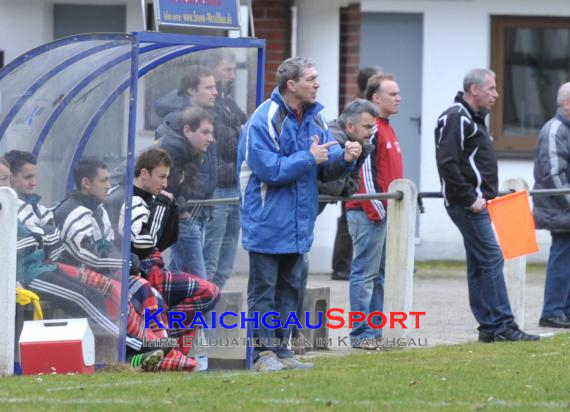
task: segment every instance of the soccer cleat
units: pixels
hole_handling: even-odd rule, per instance
[[[164,352],[162,349],[158,349],[152,351],[135,355],[132,357],[130,363],[133,368],[140,368],[145,371],[150,371],[155,369],[160,362],[164,357]]]

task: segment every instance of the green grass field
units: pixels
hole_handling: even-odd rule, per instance
[[[466,272],[466,263],[463,261],[446,261],[438,260],[436,261],[424,261],[416,262],[415,265],[416,271],[415,276],[428,278],[431,277],[457,277],[459,276],[464,277]],[[526,270],[527,277],[540,276],[544,276],[546,269],[545,264],[527,263]]]
[[[481,411],[504,410],[521,411],[570,410],[570,334],[564,333],[537,343],[469,344],[421,349],[380,352],[358,352],[345,356],[320,356],[311,358],[317,363],[315,370],[287,371],[265,374],[242,371],[195,373],[190,374],[172,373],[148,374],[117,368],[101,371],[94,375],[9,377],[0,378],[0,410],[36,411],[89,410],[104,410],[108,411],[141,410],[245,411],[274,410],[311,411],[315,410],[398,411]]]

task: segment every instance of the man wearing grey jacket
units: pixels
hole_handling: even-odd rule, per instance
[[[347,141],[354,141],[360,143],[362,147],[362,153],[358,159],[355,167],[349,174],[342,178],[337,178],[344,172],[337,167],[332,167],[323,170],[319,178],[318,184],[319,188],[319,194],[324,195],[339,196],[348,197],[356,193],[359,187],[360,177],[360,167],[374,148],[368,141],[370,137],[374,134],[376,125],[375,120],[378,115],[376,107],[369,101],[362,99],[356,99],[347,104],[339,118],[328,123],[329,131],[337,141],[341,147],[344,147]],[[322,204],[321,212],[324,207]]]
[[[552,243],[546,273],[543,310],[538,324],[543,327],[570,328],[570,194],[560,196],[543,196],[534,198],[534,214],[537,228],[550,230],[552,238]],[[563,84],[559,89],[557,97],[558,109],[555,116],[544,125],[540,133],[536,148],[534,166],[535,189],[570,189],[570,82]]]
[[[356,193],[360,184],[360,170],[362,165],[371,152],[375,149],[375,146],[369,143],[369,139],[376,132],[376,119],[379,115],[376,106],[369,101],[364,99],[356,99],[348,103],[338,119],[328,122],[328,130],[343,149],[348,141],[361,143],[362,151],[356,162],[355,168],[345,176],[342,166],[332,166],[321,171],[318,181],[319,194],[324,195],[349,197]],[[292,334],[294,341],[293,350],[298,354],[304,354],[305,339],[298,329],[294,328]],[[300,290],[297,315],[302,320],[304,293],[308,276],[304,276],[305,281]],[[308,275],[308,259],[305,255],[303,271]],[[319,203],[319,215],[324,209],[327,203]]]

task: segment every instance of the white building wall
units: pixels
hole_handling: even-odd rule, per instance
[[[423,13],[424,35],[422,93],[422,137],[421,176],[420,191],[436,191],[440,188],[435,161],[435,146],[433,132],[438,115],[450,105],[456,93],[461,87],[463,75],[472,67],[490,67],[490,15],[517,15],[570,16],[570,3],[566,0],[551,0],[538,2],[531,0],[504,0],[500,1],[484,0],[459,1],[443,0],[361,0],[361,12],[374,12]],[[446,214],[441,200],[425,200],[426,214],[422,215],[419,243],[416,248],[416,256],[418,260],[440,259],[462,259],[464,255],[461,237]],[[499,160],[499,178],[501,182],[508,178],[523,177],[532,187],[532,160]],[[529,260],[543,259],[547,256],[548,234],[539,230],[539,240],[541,244],[541,253],[531,256]]]
[[[437,191],[439,187],[435,163],[433,130],[436,118],[452,101],[466,71],[475,66],[490,66],[490,15],[519,15],[570,16],[570,2],[566,0],[545,0],[538,2],[531,0],[456,0],[361,0],[362,12],[401,12],[423,13],[424,23],[422,126],[421,191]],[[321,87],[318,97],[325,107],[324,115],[330,119],[337,117],[339,66],[339,7],[348,5],[349,0],[298,0],[297,54],[314,58],[320,73]],[[127,32],[141,30],[142,22],[139,0],[46,0],[0,0],[0,50],[5,50],[5,64],[24,52],[53,40],[53,3],[92,4],[127,4]],[[441,200],[425,200],[426,214],[421,217],[421,229],[417,252],[417,259],[457,259],[463,257],[463,247],[458,233],[445,213]],[[314,246],[310,256],[312,271],[329,271],[339,207],[329,206],[317,221]],[[513,177],[524,177],[532,186],[532,163],[527,160],[500,160],[499,165],[500,181]],[[547,256],[548,233],[539,233],[542,249],[539,258]],[[247,264],[243,250],[236,269],[243,270]]]
[[[296,54],[300,56],[309,57],[315,60],[317,69],[319,73],[320,86],[318,99],[325,107],[323,113],[327,119],[335,119],[338,115],[339,52],[340,44],[340,7],[346,5],[347,0],[300,0],[296,2],[298,19],[296,23],[297,31]],[[337,218],[340,214],[340,205],[329,205],[317,220],[315,230],[315,237],[309,257],[311,272],[325,272],[331,270],[332,248],[336,232]],[[235,265],[235,271],[248,271],[248,260],[246,252],[242,249],[240,244]]]
[[[51,29],[47,24],[48,7],[47,4],[33,0],[21,0],[17,1],[9,0],[0,0],[0,50],[4,50],[4,63],[6,64],[23,53],[45,43],[47,38],[51,39]],[[23,26],[27,29],[22,30]]]
[[[27,51],[53,40],[53,4],[98,5],[126,5],[126,32],[143,30],[143,26],[141,14],[141,0],[19,0],[0,0],[0,49],[5,51],[5,64]]]
[[[325,106],[323,113],[328,120],[338,117],[339,88],[337,86],[339,81],[340,17],[340,6],[344,3],[340,0],[304,0],[297,2],[298,9],[297,54],[315,59],[321,85],[318,96],[319,101]],[[340,213],[340,206],[329,204],[317,220],[315,230],[315,239],[309,257],[309,263],[312,271],[317,272],[329,271],[331,267],[332,249],[337,225],[336,221]]]

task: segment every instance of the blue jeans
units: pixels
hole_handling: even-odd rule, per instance
[[[295,313],[298,307],[299,291],[306,283],[306,273],[303,268],[304,264],[303,254],[265,254],[249,252],[250,266],[250,273],[248,287],[248,316],[253,318],[253,313],[258,312],[260,321],[259,328],[252,331],[253,339],[276,339],[279,341],[267,344],[261,341],[259,346],[254,347],[253,362],[258,357],[260,352],[270,350],[275,352],[279,358],[293,357],[293,352],[287,348],[284,339],[290,339],[293,327],[270,329],[263,326],[260,319],[265,313],[273,311],[280,313],[278,318],[283,326],[291,312]],[[269,317],[268,322],[270,324],[273,317]]]
[[[471,310],[475,318],[480,325],[478,329],[498,334],[510,327],[514,320],[510,305],[503,273],[504,261],[493,231],[487,209],[480,213],[472,213],[460,205],[454,205],[446,208],[448,214],[463,236],[466,253],[468,289]]]
[[[541,317],[543,319],[558,317],[570,316],[570,233],[552,233],[552,242],[547,266],[545,283],[544,298],[544,304]]]
[[[180,219],[179,224],[179,237],[177,242],[170,248],[171,252],[171,261],[169,266],[169,270],[176,273],[181,272],[185,272],[196,275],[204,279],[207,279],[203,254],[204,232],[205,222],[201,219]]]
[[[304,297],[308,281],[309,270],[309,266],[308,253],[303,256],[303,277],[304,281],[299,289],[299,293],[297,311],[297,316],[300,321],[305,318],[305,314],[303,313]],[[300,332],[296,325],[292,327],[292,337],[297,338]]]
[[[349,281],[350,311],[362,311],[366,316],[375,311],[383,312],[384,290],[384,277],[383,256],[385,250],[386,230],[387,225],[385,219],[378,223],[371,221],[364,211],[350,210],[347,213],[348,228],[352,239],[353,251],[353,261]],[[350,334],[351,339],[373,339],[382,337],[382,329],[373,329],[364,321],[355,323]],[[376,316],[371,320],[377,325],[381,323],[380,317]]]
[[[239,204],[221,204],[213,207],[213,213],[212,220],[206,224],[204,247],[203,252],[206,271],[209,280],[221,288],[223,287],[233,271],[235,256],[236,256],[238,240],[240,228]],[[237,191],[235,187],[217,188],[213,198],[228,198],[237,196]]]

